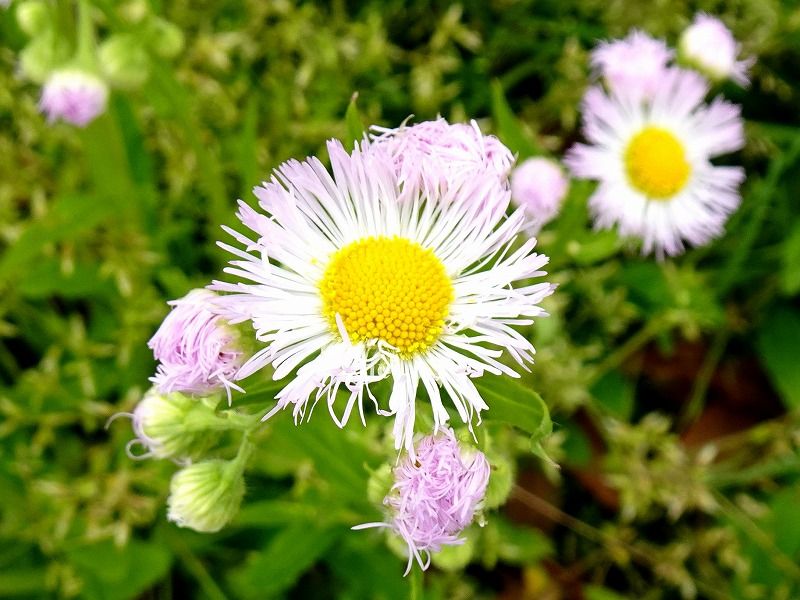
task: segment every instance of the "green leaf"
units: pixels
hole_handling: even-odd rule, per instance
[[[409,582],[403,577],[404,563],[385,547],[384,536],[372,535],[365,531],[345,534],[337,544],[335,550],[327,553],[325,561],[342,585],[343,590],[337,590],[336,597],[356,599],[389,600],[408,597]]]
[[[634,408],[635,392],[633,384],[618,371],[609,371],[592,386],[591,392],[597,402],[613,416],[621,420],[629,420]]]
[[[277,500],[265,500],[246,504],[235,518],[234,526],[241,527],[254,526],[258,527],[281,526],[291,523],[296,524],[302,522],[313,523],[319,519],[319,511],[316,507],[296,501],[279,499]]]
[[[348,530],[344,528],[330,529],[321,529],[302,523],[289,526],[280,530],[263,551],[258,553],[241,568],[232,574],[231,583],[242,598],[263,598],[276,595],[288,589],[296,582],[300,575],[313,565],[327,550],[340,534]]]
[[[497,555],[502,561],[512,564],[529,566],[553,554],[553,547],[548,537],[539,530],[516,523],[511,523],[499,516],[493,517],[491,521],[498,530],[497,543]]]
[[[628,600],[624,597],[606,588],[592,585],[584,586],[583,590],[586,600]]]
[[[793,295],[800,291],[800,222],[798,222],[785,242],[783,248],[781,278],[781,286],[784,293],[788,295]]]
[[[19,283],[17,289],[22,296],[29,298],[44,298],[56,295],[65,298],[99,297],[112,294],[115,289],[113,282],[109,277],[101,275],[99,265],[89,262],[76,264],[69,272],[64,272],[59,260],[52,258],[37,261],[27,270],[24,277]]]
[[[500,81],[494,80],[491,85],[492,114],[495,124],[498,137],[508,146],[511,151],[518,154],[520,160],[533,156],[542,155],[543,151],[537,145],[524,131],[523,127],[508,104]]]
[[[567,246],[567,250],[577,265],[584,266],[588,266],[613,256],[618,251],[621,246],[621,241],[615,231],[611,230],[605,230],[597,232],[593,232],[584,236],[579,240],[575,240]]]
[[[67,240],[75,239],[84,232],[90,230],[108,218],[117,213],[118,208],[115,202],[99,201],[95,196],[81,195],[66,195],[58,198],[48,213],[41,219],[32,223],[22,233],[15,243],[8,248],[0,259],[0,279],[6,279],[22,270],[37,257],[46,245]]]
[[[800,407],[800,346],[798,342],[800,338],[800,313],[786,308],[780,308],[771,312],[759,329],[757,336],[756,345],[763,365],[786,405],[790,409]]]
[[[591,444],[587,436],[580,426],[573,421],[566,421],[563,426],[562,430],[567,435],[561,447],[565,453],[565,457],[564,462],[572,466],[579,467],[586,467],[590,462],[592,455]]]
[[[85,583],[81,597],[90,600],[126,600],[135,598],[166,576],[173,560],[171,555],[163,546],[132,539],[124,548],[117,548],[110,542],[102,542],[73,548],[67,552],[68,558]]]
[[[354,92],[348,105],[345,115],[346,131],[347,131],[345,147],[353,148],[355,143],[363,138],[365,132],[365,128],[359,111],[357,105],[358,92]]]
[[[15,568],[11,570],[0,571],[0,597],[12,597],[25,596],[46,597],[46,573],[44,568]]]
[[[475,381],[476,387],[489,406],[486,417],[491,420],[501,421],[515,426],[531,435],[532,452],[545,460],[550,461],[546,454],[541,446],[541,442],[552,433],[552,423],[547,406],[538,393],[518,381],[507,376],[485,375]]]

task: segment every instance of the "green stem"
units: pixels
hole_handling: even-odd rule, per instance
[[[91,6],[87,0],[79,0],[78,5],[77,46],[76,60],[79,65],[86,68],[94,69],[96,61],[94,50],[95,44],[94,33],[94,29],[91,17]]]
[[[590,387],[610,371],[617,368],[627,360],[630,356],[643,347],[658,335],[670,327],[670,321],[662,315],[651,320],[647,323],[620,346],[604,360],[595,366],[588,379],[586,386]]]
[[[723,513],[739,526],[744,532],[764,550],[774,565],[792,580],[796,582],[800,581],[800,567],[776,545],[775,540],[766,533],[744,512],[721,493],[715,492],[714,496],[720,505]]]
[[[168,533],[168,537],[169,545],[175,554],[181,561],[192,576],[196,579],[206,596],[211,600],[227,600],[227,596],[223,592],[216,583],[203,564],[194,554],[179,534]]]
[[[417,565],[413,565],[411,573],[410,588],[410,600],[422,600],[423,596],[423,572]]]
[[[706,483],[717,488],[721,488],[736,485],[749,485],[756,481],[779,476],[800,471],[800,454],[744,468],[738,468],[732,471],[727,469],[709,473],[705,479]]]
[[[711,346],[705,357],[694,383],[690,397],[684,408],[683,412],[679,419],[679,427],[684,428],[691,424],[699,415],[704,407],[706,394],[714,372],[721,359],[730,337],[730,330],[726,327],[717,333]]]
[[[231,463],[237,475],[241,475],[244,471],[247,463],[255,448],[255,446],[250,439],[250,435],[249,432],[243,435],[241,443],[236,455]]]
[[[599,544],[606,548],[616,548],[624,550],[634,560],[650,569],[658,577],[657,567],[661,561],[660,557],[639,545],[635,545],[606,531],[597,528],[569,514],[516,484],[512,490],[512,497],[520,501],[546,518],[566,527],[589,540]],[[717,600],[725,600],[726,596],[721,593],[713,586],[696,578],[695,583],[708,597]]]

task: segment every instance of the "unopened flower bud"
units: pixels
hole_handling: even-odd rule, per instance
[[[380,504],[390,491],[393,483],[393,475],[391,465],[387,464],[383,464],[371,473],[367,485],[367,497],[370,502],[374,504]]]
[[[219,400],[219,396],[201,399],[196,399],[177,392],[163,394],[152,388],[136,407],[132,415],[134,433],[138,437],[129,444],[129,453],[132,445],[137,443],[146,448],[146,453],[135,458],[168,458],[178,460],[195,459],[201,456],[218,440],[218,432],[234,429],[245,429],[249,424],[248,417],[234,412],[216,413],[215,408]]]
[[[513,171],[511,180],[512,200],[516,205],[524,208],[527,216],[531,221],[531,228],[536,232],[543,226],[557,215],[568,190],[569,182],[563,170],[557,162],[546,158],[538,157],[525,160]]]
[[[515,478],[515,474],[513,461],[506,456],[498,454],[495,454],[490,457],[491,469],[491,474],[482,507],[487,510],[496,508],[504,504],[507,500],[512,490]]]
[[[149,76],[150,62],[146,52],[137,38],[131,34],[117,34],[111,36],[101,44],[98,50],[98,57],[100,66],[105,76],[115,85],[125,88],[134,88],[143,84]]]
[[[48,8],[44,0],[29,0],[18,3],[16,7],[16,16],[17,22],[21,30],[29,36],[33,37],[50,27],[50,16]]]
[[[169,59],[176,57],[183,49],[185,41],[183,33],[181,29],[172,23],[158,17],[153,17],[149,24],[149,32],[150,42],[153,49],[159,56]]]
[[[425,437],[417,445],[414,457],[408,456],[394,470],[395,483],[383,502],[388,511],[389,523],[370,523],[354,527],[358,529],[370,527],[389,527],[402,537],[407,544],[409,557],[406,573],[410,571],[414,558],[424,571],[430,564],[429,553],[438,551],[443,545],[456,545],[465,542],[459,535],[471,522],[485,495],[490,473],[489,463],[479,450],[461,448],[451,429],[443,428],[439,434]]]
[[[242,390],[232,382],[246,357],[245,344],[237,328],[230,325],[214,311],[213,300],[217,297],[213,292],[203,289],[192,290],[185,298],[170,302],[173,308],[148,344],[160,364],[156,374],[151,380],[161,392],[180,391],[186,393],[203,395],[225,388],[230,395],[230,388]]]
[[[39,84],[46,82],[54,67],[60,64],[69,57],[70,51],[69,45],[63,37],[56,34],[52,29],[42,33],[33,38],[21,51],[19,57],[21,73],[28,79]]]
[[[173,475],[170,486],[170,495],[167,501],[168,507],[168,519],[181,527],[186,527],[199,532],[208,533],[217,532],[230,522],[238,511],[245,491],[245,484],[241,466],[238,461],[210,460],[193,464],[185,467]]]
[[[693,22],[682,34],[679,43],[679,54],[681,59],[715,81],[730,79],[742,86],[746,86],[749,82],[747,73],[754,59],[737,60],[741,47],[731,32],[721,20],[704,13],[698,13]]]
[[[108,97],[108,87],[100,78],[88,72],[75,68],[57,70],[51,74],[45,83],[40,100],[40,110],[47,116],[49,123],[61,119],[76,126],[83,127],[105,111]]]

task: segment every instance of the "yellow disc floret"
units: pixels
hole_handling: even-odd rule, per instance
[[[382,340],[397,348],[400,354],[406,356],[426,350],[437,340],[442,331],[454,294],[452,282],[448,276],[442,263],[432,251],[404,238],[380,236],[362,239],[346,245],[333,255],[325,271],[319,286],[323,302],[323,311],[334,332],[338,332],[336,314],[340,315],[346,332],[352,341]]]
[[[634,135],[626,148],[624,158],[627,175],[632,185],[638,190],[650,198],[664,200],[676,195],[687,183],[691,169],[687,161],[683,144],[667,129],[649,125]]]

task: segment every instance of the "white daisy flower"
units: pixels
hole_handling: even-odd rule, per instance
[[[296,423],[306,417],[320,399],[324,399],[336,424],[344,426],[355,407],[364,421],[363,401],[370,398],[380,415],[395,415],[395,445],[412,451],[417,389],[424,388],[430,401],[437,430],[448,420],[440,388],[444,389],[466,424],[488,407],[470,379],[486,373],[517,375],[499,360],[504,350],[521,366],[532,360],[534,346],[513,327],[530,325],[533,317],[546,314],[537,304],[555,289],[550,283],[531,283],[528,279],[541,276],[548,257],[533,252],[535,239],[514,244],[526,222],[522,210],[505,217],[510,192],[498,189],[495,176],[476,171],[440,192],[447,197],[405,195],[391,157],[380,145],[363,144],[349,155],[337,140],[328,143],[332,174],[315,158],[288,161],[278,168],[271,180],[254,190],[265,215],[240,202],[239,219],[257,235],[252,239],[228,229],[247,250],[219,244],[239,257],[225,271],[247,281],[238,283],[213,282],[212,288],[229,293],[218,301],[220,310],[232,322],[251,320],[265,348],[243,365],[238,377],[245,377],[271,364],[276,381],[294,374],[277,396],[277,404],[264,418],[292,404]],[[393,383],[387,406],[373,395],[368,385],[389,377]],[[343,407],[335,407],[339,389],[350,395]]]
[[[618,224],[620,234],[642,238],[644,253],[654,252],[660,257],[682,253],[685,241],[694,246],[702,245],[721,234],[725,221],[740,203],[739,186],[746,176],[742,167],[714,166],[709,159],[741,149],[744,142],[740,107],[717,98],[709,104],[703,103],[709,88],[707,81],[695,72],[672,67],[664,73],[650,100],[641,101],[624,94],[607,94],[599,87],[589,88],[583,103],[584,134],[591,145],[577,144],[569,150],[565,162],[576,177],[600,181],[589,202],[596,226],[606,229]]]

